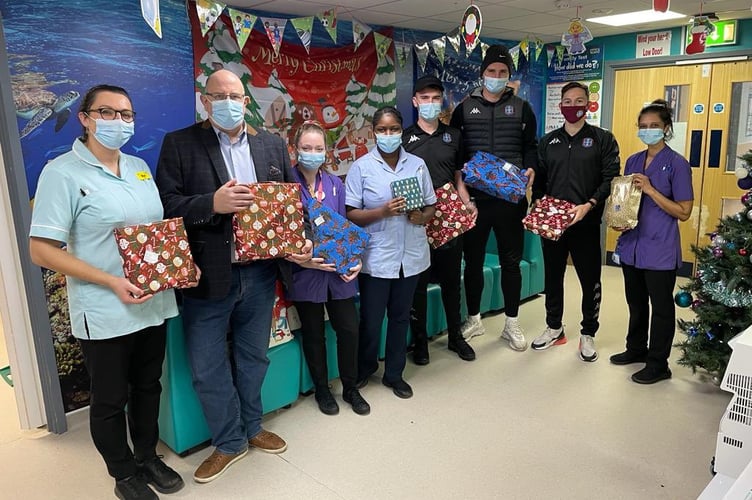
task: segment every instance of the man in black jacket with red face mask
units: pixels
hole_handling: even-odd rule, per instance
[[[451,126],[461,130],[466,162],[478,151],[485,151],[527,170],[528,186],[533,182],[537,160],[536,118],[529,103],[515,95],[513,89],[507,86],[513,67],[512,59],[507,49],[499,44],[488,48],[480,68],[483,86],[473,91],[453,112]],[[467,339],[485,332],[480,316],[480,305],[483,286],[483,268],[488,238],[492,229],[495,233],[501,269],[501,283],[506,321],[502,336],[514,350],[524,351],[528,346],[517,318],[521,293],[522,278],[520,268],[524,238],[524,231],[521,221],[526,214],[528,203],[525,197],[516,204],[489,195],[468,187],[469,194],[474,197],[477,210],[476,227],[464,234],[465,287],[468,310],[468,318],[462,328],[462,334]]]
[[[582,290],[582,315],[579,355],[583,361],[592,362],[597,359],[594,338],[599,326],[598,319],[601,300],[601,258],[600,229],[605,200],[609,196],[611,180],[620,172],[619,146],[612,134],[585,121],[588,104],[588,87],[578,82],[570,82],[563,87],[560,108],[566,124],[541,138],[538,148],[538,168],[533,187],[533,202],[546,195],[572,202],[576,205],[572,210],[575,216],[572,224],[557,241],[543,240],[545,279],[546,330],[532,342],[531,347],[538,350],[566,343],[566,337],[562,325],[564,289],[563,285],[568,256],[571,256]]]

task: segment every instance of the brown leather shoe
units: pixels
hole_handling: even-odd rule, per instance
[[[273,454],[278,454],[284,452],[287,448],[286,442],[280,437],[274,433],[262,429],[258,434],[249,440],[249,446],[257,448],[262,451]]]
[[[197,469],[194,474],[194,481],[201,483],[207,483],[212,481],[218,477],[231,465],[245,456],[248,452],[248,449],[236,454],[225,454],[215,450]]]

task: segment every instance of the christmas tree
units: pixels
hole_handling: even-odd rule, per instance
[[[683,352],[678,364],[691,367],[694,373],[699,369],[706,370],[717,382],[722,379],[732,351],[728,344],[729,340],[752,324],[752,189],[741,197],[743,208],[739,213],[724,218],[710,236],[711,244],[704,247],[692,247],[697,260],[695,277],[675,295],[675,303],[681,307],[691,307],[695,315],[695,319],[678,321],[681,330],[687,338],[675,345]],[[741,158],[748,166],[752,156],[751,152]],[[739,179],[739,186],[744,185],[743,180],[749,175]]]

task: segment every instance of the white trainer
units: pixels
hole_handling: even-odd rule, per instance
[[[527,342],[524,336],[523,331],[520,326],[517,318],[507,317],[506,320],[504,329],[501,335],[501,338],[508,341],[511,348],[517,351],[525,351],[528,346]]]
[[[461,327],[460,333],[466,341],[476,336],[484,335],[485,331],[485,328],[483,324],[479,313],[476,315],[469,315],[466,320]]]
[[[579,353],[580,357],[583,361],[589,362],[593,362],[597,360],[598,354],[595,348],[594,337],[587,335],[580,335]]]
[[[564,332],[563,327],[557,329],[553,329],[547,326],[543,333],[534,339],[531,346],[534,350],[543,350],[556,345],[561,345],[566,343],[567,339]]]

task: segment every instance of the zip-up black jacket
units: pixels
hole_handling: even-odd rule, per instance
[[[585,220],[600,221],[603,211],[604,203],[610,192],[611,180],[620,172],[620,161],[618,144],[613,134],[603,129],[586,123],[575,136],[570,136],[563,127],[552,131],[541,138],[538,147],[538,167],[534,181],[532,200],[537,200],[545,194],[577,204],[584,204],[591,198],[597,201],[596,207],[588,213]]]

